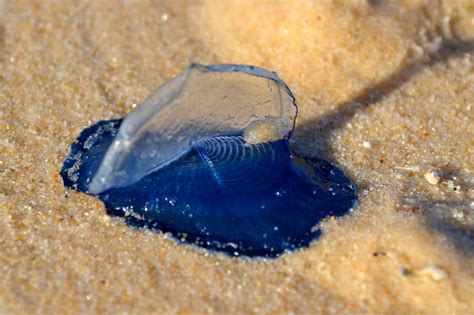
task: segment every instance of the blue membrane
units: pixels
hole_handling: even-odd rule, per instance
[[[151,172],[140,180],[125,187],[112,188],[95,196],[104,203],[109,214],[124,217],[129,225],[157,230],[173,235],[176,240],[196,245],[208,249],[224,252],[234,256],[242,255],[247,256],[276,257],[285,252],[307,246],[322,233],[317,224],[327,216],[341,216],[348,212],[354,204],[356,198],[354,186],[339,168],[321,159],[305,159],[295,156],[290,150],[286,139],[268,143],[248,145],[239,134],[203,140],[190,144],[191,148],[187,153],[167,166]],[[61,173],[65,186],[88,194],[87,188],[117,132],[122,120],[110,120],[99,122],[84,130],[72,145],[71,150],[64,163]]]

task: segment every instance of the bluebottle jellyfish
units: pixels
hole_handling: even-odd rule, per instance
[[[207,66],[193,64],[180,74],[160,87],[146,100],[123,119],[100,121],[82,131],[72,145],[61,171],[65,186],[95,196],[103,202],[109,214],[123,217],[129,225],[170,233],[178,241],[229,254],[256,257],[277,257],[283,253],[307,246],[322,233],[317,224],[327,216],[342,216],[354,206],[356,194],[353,184],[339,168],[321,159],[300,157],[290,150],[289,139],[294,129],[297,112],[295,99],[289,88],[275,73],[253,66],[224,64]]]

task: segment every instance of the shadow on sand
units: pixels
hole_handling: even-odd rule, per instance
[[[400,69],[382,81],[363,91],[355,98],[350,101],[341,104],[334,109],[315,119],[303,123],[299,131],[295,131],[295,138],[312,139],[318,139],[318,145],[314,154],[337,164],[337,160],[333,154],[333,149],[330,136],[335,131],[343,127],[353,118],[356,113],[366,111],[380,100],[394,92],[421,70],[426,67],[445,62],[449,59],[461,57],[465,54],[474,52],[474,41],[454,41],[445,39],[437,53],[429,57],[429,61],[415,60],[407,63]],[[448,210],[461,207],[463,209],[467,208],[471,212],[469,201],[449,200],[440,201],[430,199],[426,196],[419,196],[414,205],[423,209],[424,220],[428,227],[444,234],[451,241],[461,254],[470,257],[474,257],[474,226],[470,224],[459,224],[440,214],[440,209]],[[364,182],[358,184],[364,186]]]

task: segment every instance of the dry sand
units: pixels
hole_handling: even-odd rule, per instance
[[[163,314],[228,313],[326,314],[362,313],[474,314],[474,4],[472,0],[434,1],[280,1],[238,2],[219,1],[204,3],[185,2],[105,1],[2,1],[0,21],[0,313],[156,313]],[[93,198],[64,189],[58,173],[70,144],[83,128],[98,120],[123,116],[166,80],[178,73],[192,61],[207,63],[231,62],[253,64],[277,71],[294,92],[301,108],[293,147],[308,155],[319,154],[341,166],[354,179],[360,192],[358,205],[350,215],[322,223],[323,236],[309,248],[271,261],[233,259],[177,244],[163,235],[135,230],[106,215],[102,204]]]

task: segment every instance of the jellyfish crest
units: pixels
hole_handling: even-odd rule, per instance
[[[243,136],[247,143],[263,143],[289,137],[294,127],[297,110],[294,98],[287,86],[274,73],[257,67],[241,65],[221,65],[205,66],[193,64],[179,75],[157,89],[148,99],[125,118],[113,142],[108,149],[97,171],[88,186],[89,193],[98,194],[111,188],[124,187],[136,182],[148,174],[180,158],[192,148],[190,144],[217,136],[230,135]]]

